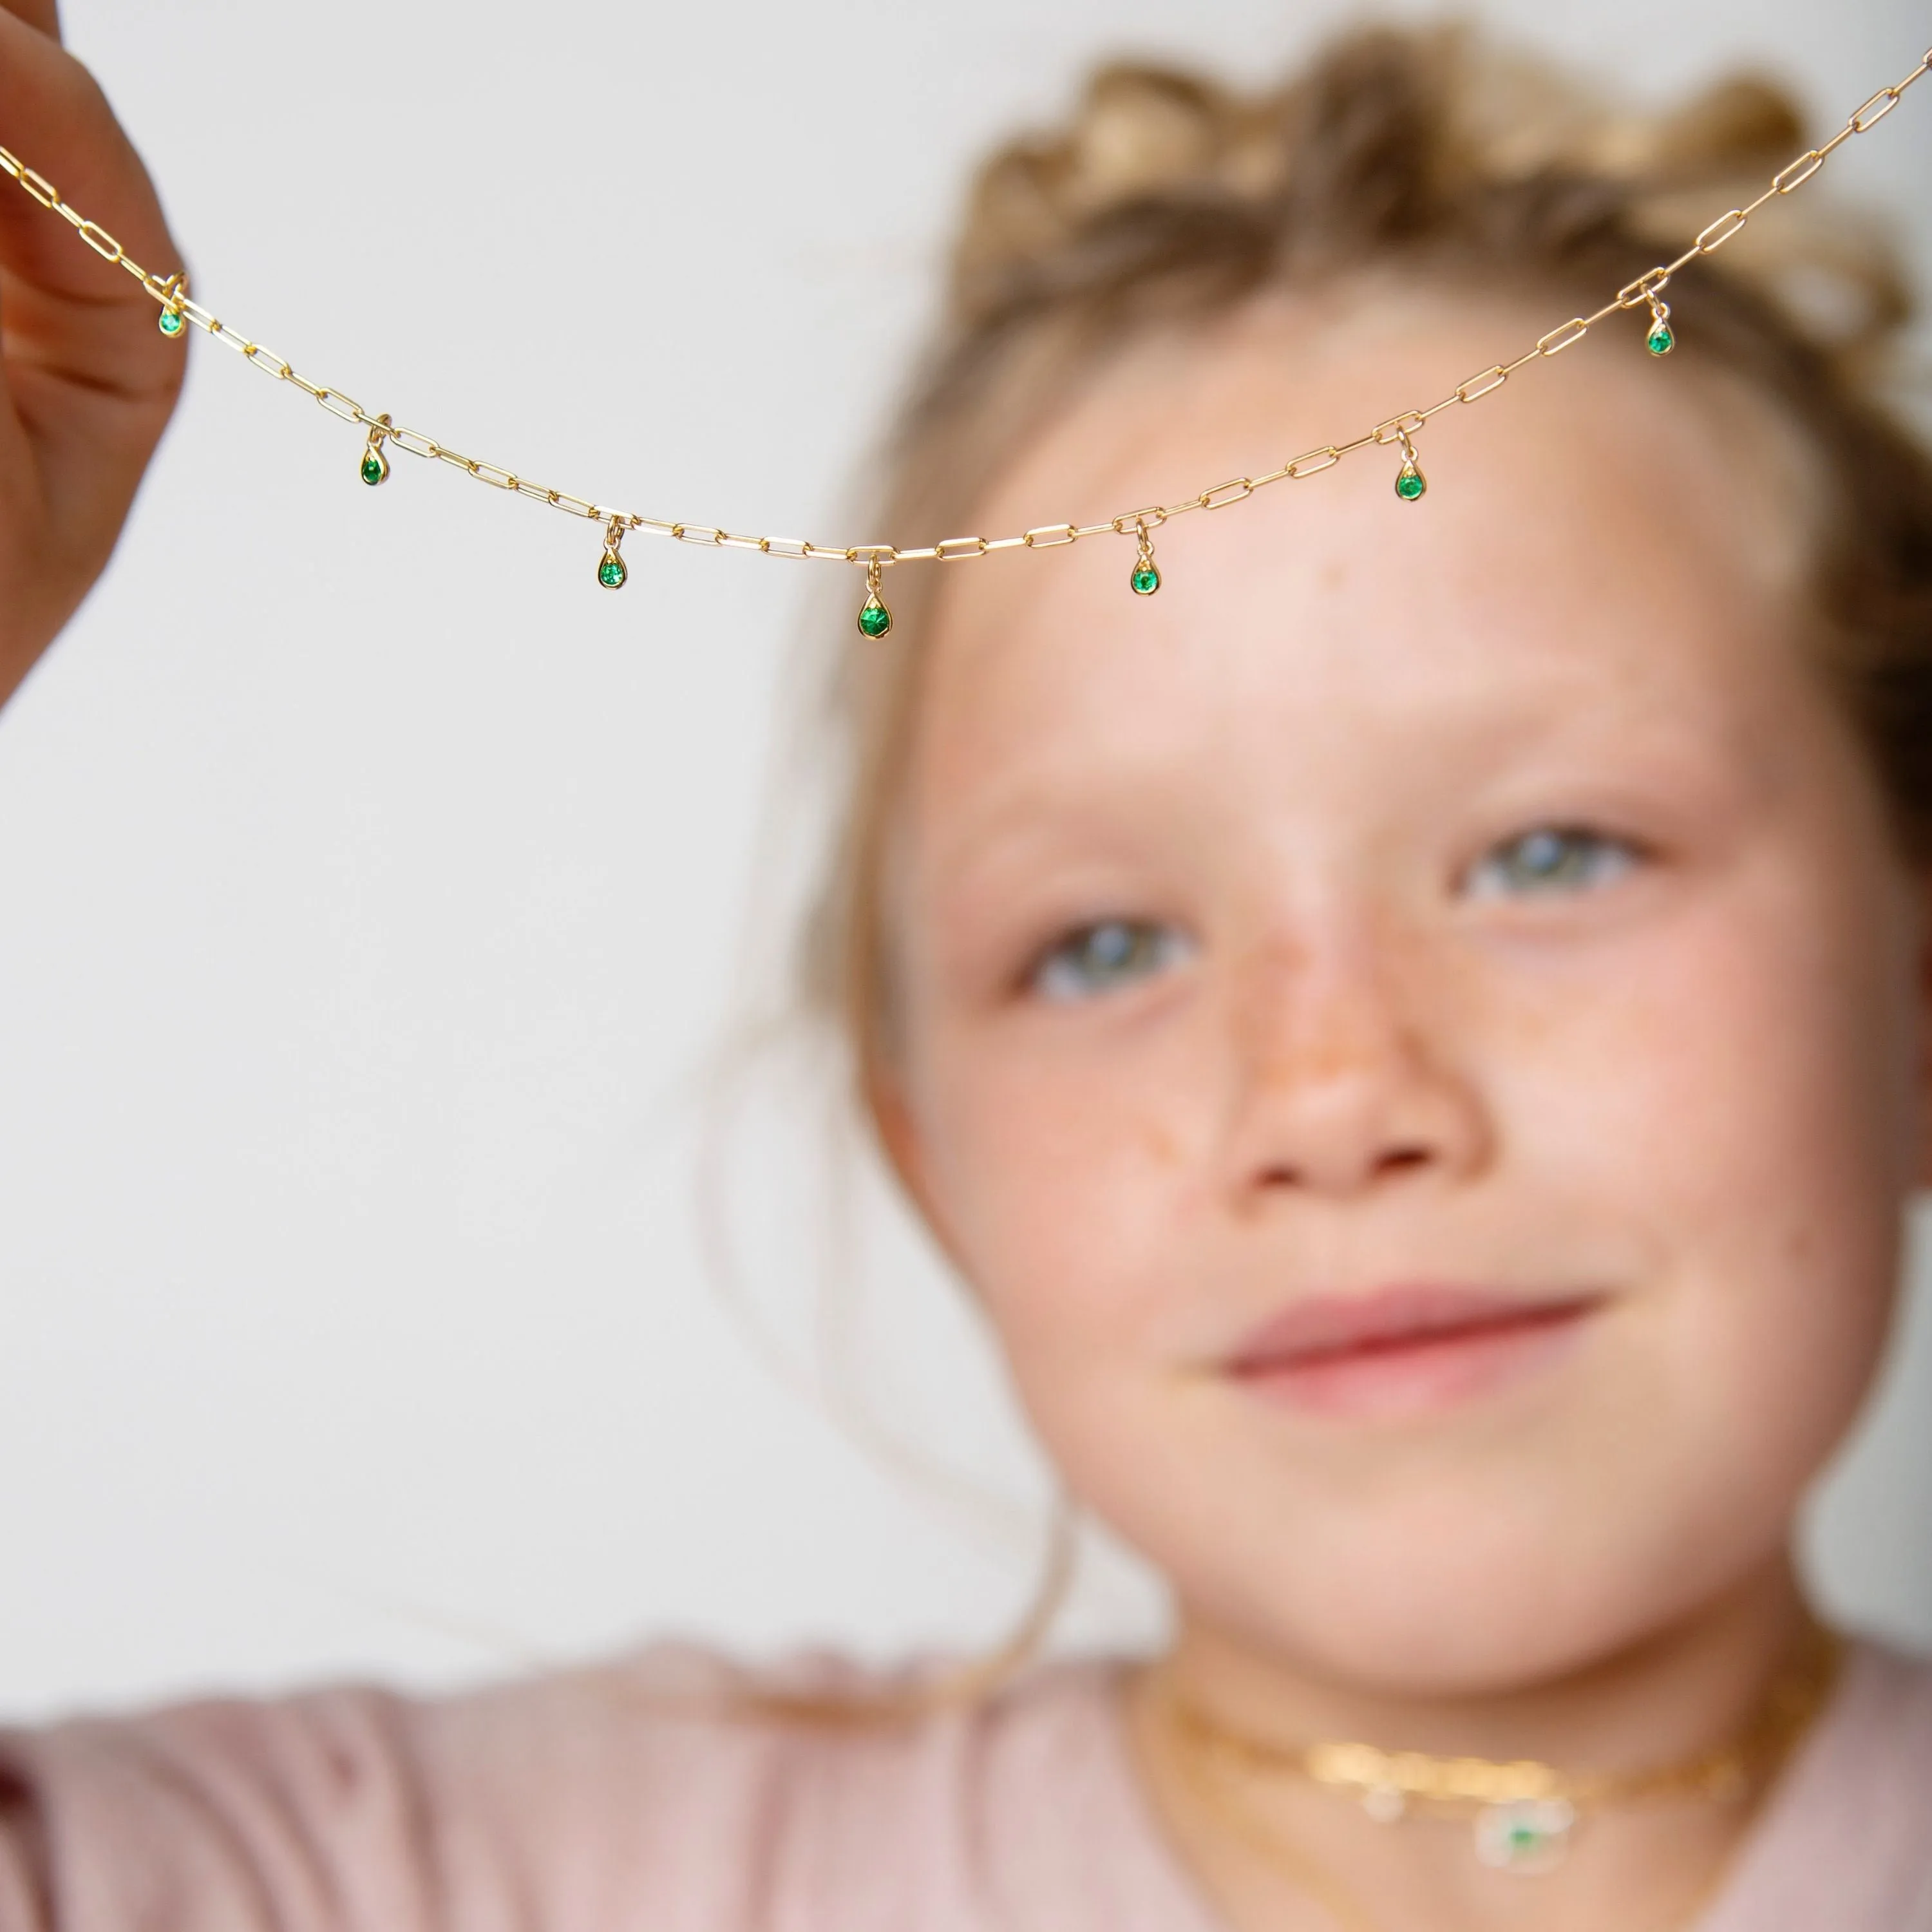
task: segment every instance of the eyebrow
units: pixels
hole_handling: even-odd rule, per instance
[[[1778,788],[1774,752],[1731,708],[1700,699],[1684,687],[1622,688],[1585,678],[1569,690],[1563,680],[1502,694],[1469,691],[1462,699],[1422,706],[1408,724],[1432,746],[1430,766],[1449,767],[1454,784],[1500,776],[1519,760],[1556,770],[1613,757],[1637,785],[1704,789],[1742,782],[1754,791]],[[1072,765],[1048,748],[991,776],[966,801],[928,849],[934,869],[949,877],[974,869],[1035,837],[1077,837],[1083,825],[1112,832],[1120,825],[1122,804],[1140,807],[1141,823],[1173,821],[1172,810],[1159,804],[1178,772],[1192,772],[1203,758],[1198,744],[1154,747],[1143,740],[1100,762]],[[1412,788],[1430,776],[1412,759],[1400,782]],[[1294,750],[1283,744],[1283,772],[1292,771]]]
[[[1173,760],[1110,766],[1098,783],[1088,778],[1072,785],[1047,768],[1031,767],[994,782],[970,805],[962,823],[956,823],[928,850],[937,868],[953,871],[1028,837],[1054,833],[1082,820],[1113,822],[1111,817],[1118,796],[1157,788],[1172,773]]]

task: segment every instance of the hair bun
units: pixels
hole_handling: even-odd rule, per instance
[[[1679,107],[1650,123],[1650,151],[1644,171],[1654,180],[1702,180],[1733,172],[1777,169],[1801,149],[1806,137],[1803,119],[1790,95],[1772,82],[1756,76],[1737,76],[1719,81]]]
[[[1244,100],[1206,78],[1142,63],[1113,62],[1094,73],[1069,124],[1058,134],[1022,137],[996,151],[976,175],[952,263],[955,302],[968,314],[986,308],[1026,269],[1052,260],[1084,232],[1122,210],[1150,202],[1256,197],[1279,184],[1282,155],[1266,102]]]
[[[1554,230],[1615,222],[1630,236],[1673,254],[1710,215],[1712,194],[1747,198],[1804,145],[1804,122],[1788,91],[1759,75],[1731,76],[1663,112],[1639,112],[1546,63],[1454,26],[1351,31],[1318,52],[1288,85],[1243,93],[1202,76],[1144,62],[1114,62],[1096,71],[1062,128],[1020,137],[994,152],[976,176],[952,257],[952,320],[968,328],[1007,309],[1096,281],[1130,282],[1140,255],[1152,266],[1217,256],[1310,268],[1454,235],[1542,198]],[[1781,212],[1775,238],[1753,231],[1726,250],[1726,266],[1785,304],[1824,347],[1861,354],[1895,332],[1910,298],[1888,238],[1844,218],[1826,200]]]
[[[1501,184],[1543,172],[1587,176],[1634,188],[1691,184],[1776,167],[1798,151],[1804,139],[1802,119],[1788,93],[1766,80],[1750,75],[1724,78],[1682,104],[1660,113],[1636,112],[1538,60],[1499,49],[1465,46],[1456,50],[1456,73],[1450,92],[1456,139],[1474,177]]]

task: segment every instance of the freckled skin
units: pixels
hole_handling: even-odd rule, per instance
[[[1184,1150],[1178,1139],[1166,1126],[1158,1119],[1152,1119],[1145,1123],[1143,1130],[1150,1150],[1154,1159],[1164,1166],[1178,1165],[1183,1160]]]
[[[1172,1580],[1182,1664],[1301,1735],[1398,1724],[1423,1748],[1484,1751],[1588,1744],[1644,1762],[1703,1742],[1742,1709],[1790,1623],[1790,1527],[1799,1499],[1857,1413],[1880,1360],[1895,1298],[1905,1204],[1924,1178],[1925,894],[1893,853],[1864,757],[1803,658],[1796,575],[1804,546],[1782,444],[1683,352],[1661,368],[1634,340],[1593,343],[1426,434],[1426,500],[1400,503],[1380,452],[1159,531],[1161,593],[1126,596],[1113,548],[988,559],[945,584],[904,803],[899,919],[910,1041],[885,1121],[896,1160],[991,1317],[1034,1424],[1076,1492]],[[1523,332],[1524,311],[1416,296],[1339,314],[1256,310],[1216,337],[1135,350],[1026,448],[970,527],[1022,527],[1046,504],[1090,517],[1348,434],[1406,397],[1438,395]],[[1257,1402],[1214,1365],[1295,1297],[1418,1277],[1608,1295],[1586,1343],[1549,1371],[1454,1411],[1410,1420],[1337,1422]],[[1649,855],[1603,884],[1479,896],[1470,869],[1537,826],[1581,823],[1640,842]],[[1148,922],[1185,940],[1180,956],[1073,1000],[1026,989],[1025,963],[1055,937],[1106,917]],[[1645,1690],[1592,1702],[1590,1673],[1723,1606],[1726,1632]]]

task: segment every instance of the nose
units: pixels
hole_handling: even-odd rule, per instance
[[[1442,1005],[1428,997],[1426,962],[1390,946],[1322,949],[1282,943],[1256,952],[1238,975],[1228,1004],[1232,1094],[1226,1135],[1230,1184],[1244,1208],[1258,1210],[1282,1192],[1347,1197],[1397,1181],[1467,1176],[1487,1158],[1489,1124],[1467,1072],[1458,1067]]]

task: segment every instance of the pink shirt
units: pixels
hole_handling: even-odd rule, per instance
[[[1053,1662],[981,1708],[931,1716],[891,1731],[838,1731],[669,1714],[640,1690],[719,1683],[728,1666],[704,1651],[658,1644],[630,1660],[436,1700],[347,1688],[266,1702],[230,1700],[0,1735],[0,1932],[1217,1932],[1216,1916],[1162,1838],[1128,1762],[1113,1660]],[[1932,1932],[1932,1660],[1859,1636],[1832,1700],[1773,1790],[1701,1932]],[[801,1667],[815,1685],[860,1682],[853,1666],[820,1658]]]

